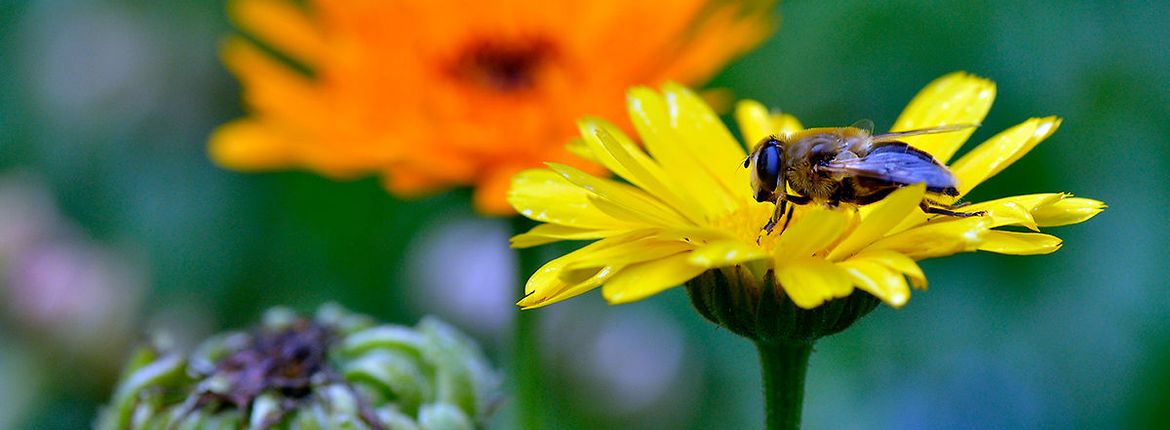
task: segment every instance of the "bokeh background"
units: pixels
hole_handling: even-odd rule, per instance
[[[329,300],[392,322],[412,324],[423,314],[437,314],[470,331],[501,364],[506,362],[516,280],[507,246],[509,221],[475,216],[466,189],[410,202],[393,199],[373,179],[339,183],[305,173],[240,174],[215,168],[205,156],[206,137],[215,126],[240,115],[239,88],[217,61],[217,43],[231,30],[219,0],[126,1],[0,0],[0,360],[0,428],[86,428],[109,391],[128,347],[151,331],[165,330],[181,344],[191,344],[210,333],[255,322],[264,308],[281,304],[308,311]],[[1058,134],[973,193],[972,200],[1032,192],[1066,191],[1107,201],[1111,208],[1086,224],[1054,229],[1066,246],[1054,255],[1025,257],[972,254],[923,263],[932,285],[899,311],[883,306],[846,333],[819,342],[809,372],[805,416],[806,428],[1170,428],[1170,188],[1170,2],[959,1],[820,2],[804,0],[781,4],[782,26],[764,46],[733,64],[711,84],[786,110],[810,125],[845,125],[866,117],[887,128],[917,89],[944,73],[963,69],[998,81],[998,100],[974,142],[1032,116],[1056,114],[1066,119]],[[556,428],[757,428],[762,420],[757,359],[751,344],[700,319],[679,289],[636,304],[610,308],[594,293],[544,310],[543,375],[549,389],[544,414]]]

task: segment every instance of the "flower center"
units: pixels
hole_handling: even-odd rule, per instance
[[[712,222],[712,226],[717,229],[727,231],[747,242],[753,242],[759,237],[759,246],[767,252],[771,252],[781,233],[778,226],[771,235],[763,235],[762,228],[769,219],[774,209],[774,205],[766,204],[749,204],[728,213]]]
[[[534,87],[542,68],[551,61],[555,53],[554,46],[546,39],[535,38],[533,39],[504,41],[488,39],[476,42],[465,48],[456,61],[454,71],[456,76],[477,86],[502,93],[520,92]]]
[[[294,398],[305,397],[311,390],[311,382],[317,374],[326,372],[327,359],[326,355],[330,334],[327,328],[314,323],[302,320],[283,330],[261,333],[248,347],[233,353],[219,363],[215,371],[229,383],[227,393],[220,393],[230,402],[241,408],[246,408],[262,393],[271,389],[278,389],[281,393]]]

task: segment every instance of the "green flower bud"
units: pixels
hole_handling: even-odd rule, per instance
[[[187,357],[164,345],[142,347],[130,358],[109,405],[99,413],[97,429],[351,429],[458,430],[479,428],[493,410],[498,397],[499,375],[486,360],[476,344],[460,332],[438,320],[427,316],[415,328],[375,324],[370,318],[350,313],[335,305],[325,305],[312,320],[303,319],[285,308],[269,310],[262,325],[253,331],[222,334],[203,342]]]
[[[831,300],[813,309],[801,309],[789,298],[770,270],[761,279],[742,265],[709,270],[686,283],[686,289],[693,305],[705,318],[737,334],[757,342],[774,343],[810,343],[822,337],[834,334],[844,330],[874,309],[880,302],[877,298],[860,290],[855,290],[847,297]]]

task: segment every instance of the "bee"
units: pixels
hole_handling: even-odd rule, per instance
[[[788,136],[768,136],[757,144],[742,165],[750,170],[754,198],[759,202],[772,201],[777,205],[774,213],[762,229],[762,235],[770,234],[787,210],[787,202],[802,205],[816,202],[828,207],[836,207],[842,203],[861,205],[877,202],[898,188],[919,183],[925,184],[928,195],[919,205],[925,213],[959,217],[980,216],[985,212],[961,212],[953,210],[963,205],[946,204],[930,198],[930,194],[954,197],[958,195],[956,179],[947,167],[926,152],[913,147],[899,140],[905,137],[958,131],[978,126],[969,124],[951,125],[872,136],[872,123],[864,121],[849,127],[807,129]],[[792,214],[788,212],[782,230],[786,228]]]

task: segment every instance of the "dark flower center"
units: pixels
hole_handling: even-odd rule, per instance
[[[461,79],[480,87],[503,93],[519,92],[533,88],[536,84],[541,70],[554,57],[554,46],[545,39],[533,39],[505,41],[486,39],[469,45],[457,58],[454,69],[455,75]]]
[[[230,384],[230,389],[226,396],[230,402],[240,407],[246,407],[261,393],[270,389],[276,389],[291,397],[302,397],[310,391],[310,381],[315,374],[325,371],[329,334],[326,328],[302,319],[285,330],[258,333],[249,347],[235,352],[219,363],[216,372],[225,377]]]

